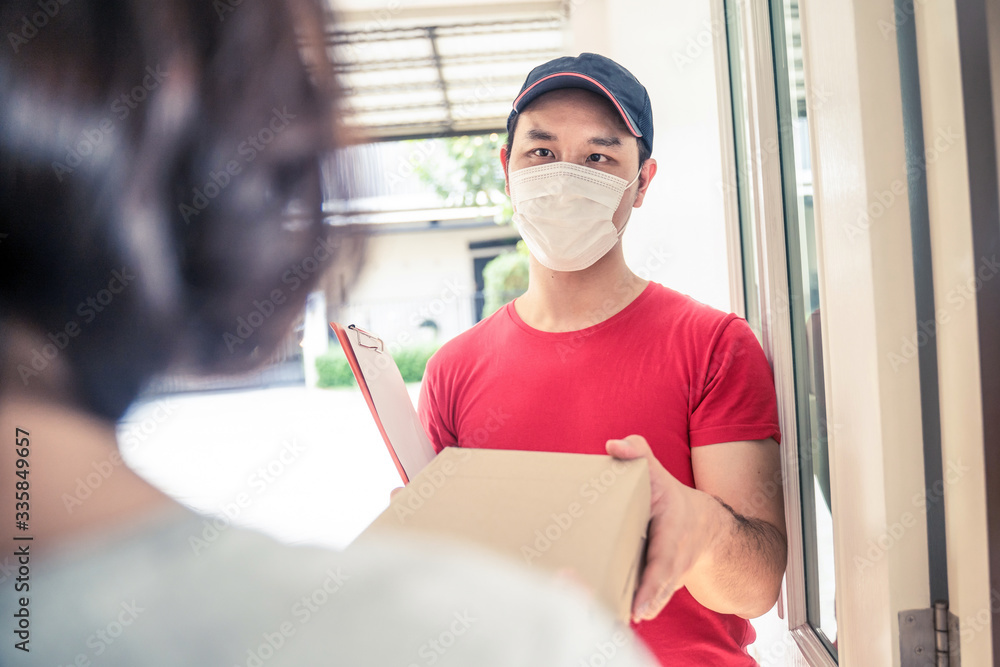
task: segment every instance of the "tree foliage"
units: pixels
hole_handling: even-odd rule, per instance
[[[516,250],[501,254],[486,264],[483,270],[484,287],[483,291],[484,301],[483,314],[484,318],[500,309],[504,305],[525,292],[528,286],[529,262],[529,255],[524,242],[519,241]]]
[[[489,135],[479,135],[451,137],[433,140],[442,143],[444,151],[435,151],[434,157],[421,163],[415,170],[420,179],[432,186],[447,206],[504,206],[504,222],[511,219],[510,203],[505,193],[503,173],[498,152],[502,144],[501,137],[495,133]]]

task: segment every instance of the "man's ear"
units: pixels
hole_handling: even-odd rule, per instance
[[[640,207],[644,199],[645,194],[657,170],[657,165],[656,160],[652,158],[648,158],[641,167],[638,182],[638,187],[635,199],[633,203],[633,208]]]
[[[505,193],[510,197],[510,192],[508,174],[508,167],[509,157],[506,145],[500,146],[500,160],[504,174],[505,186]]]

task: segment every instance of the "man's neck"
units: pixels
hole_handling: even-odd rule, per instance
[[[649,283],[634,274],[626,265],[619,244],[592,266],[582,271],[570,272],[551,271],[531,257],[529,273],[529,289],[516,300],[514,306],[520,318],[529,326],[542,331],[553,332],[578,331],[605,321],[625,308],[644,290]]]

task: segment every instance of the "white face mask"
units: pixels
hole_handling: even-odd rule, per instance
[[[509,185],[514,211],[513,219],[531,253],[543,266],[556,271],[578,271],[590,267],[615,246],[624,230],[618,231],[611,220],[624,193],[638,178],[638,173],[631,182],[596,169],[565,162],[553,162],[509,173]]]

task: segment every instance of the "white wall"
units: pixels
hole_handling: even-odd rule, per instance
[[[388,343],[407,344],[430,332],[418,330],[420,322],[430,318],[439,324],[439,341],[447,340],[474,324],[472,299],[476,290],[470,242],[516,237],[516,230],[512,227],[492,225],[486,227],[380,234],[369,238],[365,264],[350,293],[350,306],[342,316],[343,324],[355,324],[380,336]]]
[[[588,50],[609,56],[630,70],[646,87],[650,95],[654,117],[654,155],[659,169],[642,207],[635,210],[624,237],[625,257],[634,271],[723,310],[731,310],[721,184],[722,179],[712,39],[724,37],[723,25],[712,26],[708,2],[654,2],[643,0],[572,0],[572,25],[568,50],[574,54]]]

